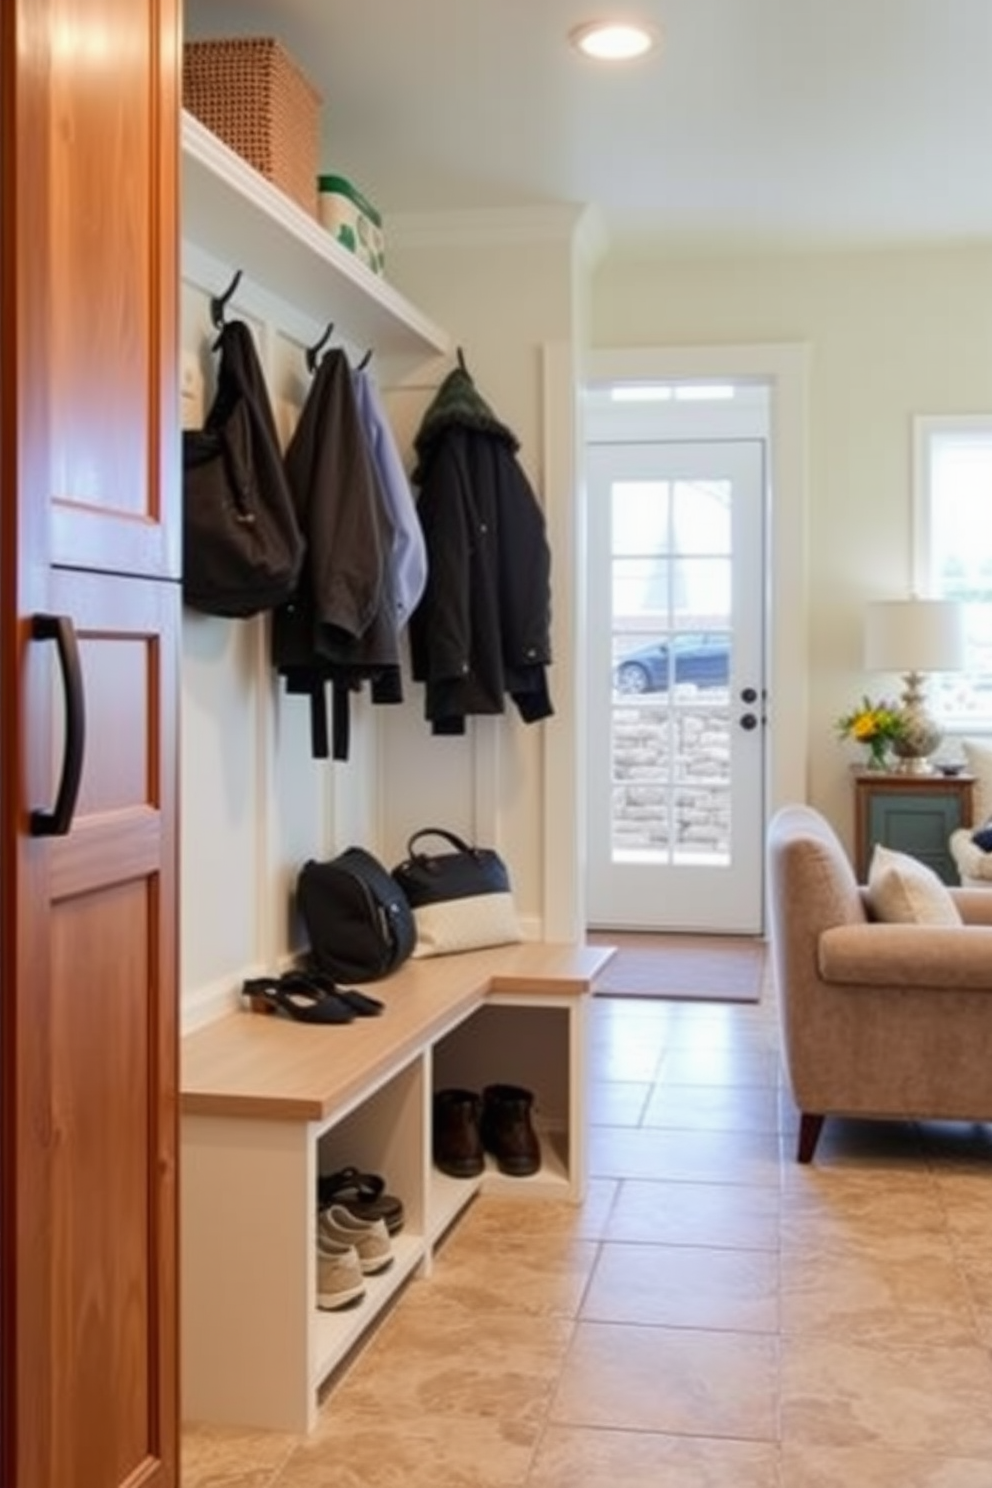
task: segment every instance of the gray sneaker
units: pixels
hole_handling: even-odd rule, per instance
[[[340,1244],[317,1233],[317,1306],[323,1310],[334,1310],[348,1306],[363,1297],[365,1293],[365,1285],[357,1251],[352,1244]]]
[[[373,1274],[385,1269],[392,1263],[393,1257],[388,1231],[383,1219],[365,1220],[356,1217],[342,1205],[333,1204],[318,1214],[318,1237],[321,1243],[329,1242],[355,1247],[362,1273]]]

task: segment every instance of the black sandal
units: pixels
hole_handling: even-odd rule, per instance
[[[281,1011],[298,1021],[322,1024],[344,1024],[354,1021],[355,1012],[339,997],[290,972],[281,978],[259,978],[246,980],[242,987],[242,995],[246,997],[253,1012],[272,1015]]]
[[[402,1202],[398,1197],[384,1193],[385,1183],[380,1176],[362,1173],[352,1166],[329,1175],[318,1175],[318,1207],[322,1209],[337,1203],[342,1204],[356,1218],[366,1220],[383,1219],[389,1234],[395,1234],[403,1227],[404,1211]]]
[[[339,989],[331,976],[316,970],[307,970],[298,974],[314,986],[338,997],[358,1016],[379,1016],[384,1010],[385,1004],[378,999],[354,989]]]

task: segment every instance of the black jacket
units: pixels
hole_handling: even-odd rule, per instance
[[[312,753],[316,757],[328,756],[324,686],[331,684],[334,703],[334,759],[346,759],[349,751],[349,696],[369,680],[374,702],[401,702],[398,619],[389,557],[393,542],[392,520],[385,505],[359,415],[350,368],[344,352],[333,348],[321,361],[286,454],[286,470],[298,520],[307,544],[299,586],[291,601],[274,611],[271,656],[290,693],[308,694],[311,704]]]
[[[467,715],[503,713],[509,695],[525,722],[541,720],[553,712],[545,673],[550,660],[550,553],[542,510],[516,457],[519,441],[482,400],[466,370],[461,366],[448,375],[427,412],[415,441],[418,463],[412,479],[419,490],[418,509],[428,553],[428,580],[424,596],[409,622],[413,678],[426,684],[425,713],[435,733],[463,734]]]

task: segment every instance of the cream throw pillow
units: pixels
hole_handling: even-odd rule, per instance
[[[964,740],[961,747],[965,758],[967,771],[975,777],[973,791],[973,819],[976,824],[984,824],[992,815],[992,745],[973,741]]]
[[[962,923],[959,911],[947,888],[930,867],[915,858],[877,844],[874,848],[869,870],[868,888],[871,907],[876,918],[881,922],[917,924],[933,926],[956,926]]]

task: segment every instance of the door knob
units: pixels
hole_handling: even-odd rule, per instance
[[[754,730],[758,725],[758,718],[752,713],[746,713],[741,716],[739,721],[742,728],[748,731]]]

